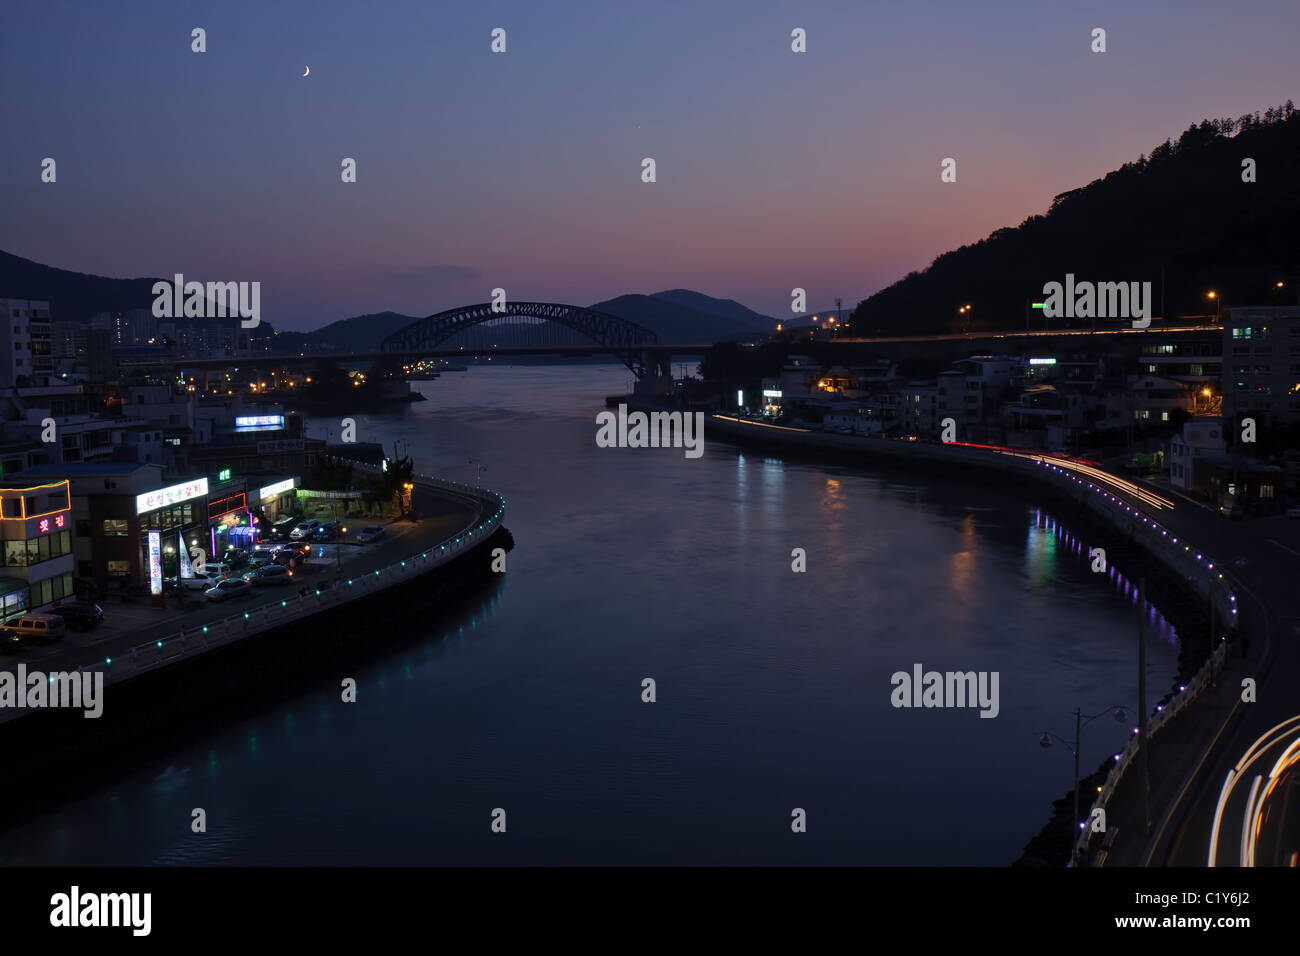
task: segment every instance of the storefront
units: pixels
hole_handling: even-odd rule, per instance
[[[40,608],[73,595],[70,481],[64,480],[45,484],[6,483],[0,486],[0,516],[3,520],[0,530],[0,611],[0,620],[8,620],[29,609]]]
[[[185,548],[185,560],[188,561],[189,548],[200,547],[208,541],[207,516],[208,478],[197,479],[138,495],[136,501],[141,567],[146,568],[147,582],[153,595],[161,595],[164,578],[178,575],[182,570],[181,546]]]
[[[296,476],[267,483],[259,488],[257,495],[262,512],[268,521],[272,521],[293,511],[296,503],[296,490],[300,484],[300,478]]]
[[[215,558],[220,558],[231,546],[245,551],[252,547],[255,533],[245,491],[241,491],[208,502],[209,552]]]

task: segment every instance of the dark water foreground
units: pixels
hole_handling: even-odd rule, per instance
[[[921,475],[849,462],[800,458],[709,440],[696,460],[675,449],[598,448],[596,416],[628,376],[609,368],[511,368],[492,365],[418,384],[428,397],[401,416],[357,417],[358,438],[413,457],[418,471],[490,487],[504,495],[517,548],[489,600],[465,608],[444,603],[398,616],[413,642],[356,663],[350,676],[326,666],[315,683],[184,735],[126,774],[84,774],[85,789],[0,835],[4,861],[49,863],[444,864],[1008,864],[1071,782],[1072,761],[1064,748],[1040,749],[1039,733],[1071,734],[1075,706],[1093,714],[1115,702],[1135,706],[1135,598],[1127,578],[1090,574],[1086,551],[1097,533],[1062,504],[956,472]],[[926,670],[999,672],[1001,701],[996,720],[967,709],[896,709],[891,704],[891,675],[920,663]],[[1178,633],[1157,613],[1150,627],[1148,685],[1167,688],[1178,669]],[[1084,764],[1091,767],[1124,745],[1127,728],[1098,720],[1084,733]],[[189,831],[190,810],[208,813],[209,832],[202,840]],[[339,704],[339,681],[358,679],[358,704]],[[508,833],[491,833],[493,809],[508,811]],[[793,809],[807,811],[807,833],[790,830]],[[657,681],[656,703],[641,700],[646,677]],[[806,553],[807,571],[792,572],[794,548]],[[339,422],[321,421],[311,434],[338,434]]]
[[[503,527],[475,548],[429,573],[298,622],[289,623],[108,688],[102,717],[87,720],[80,710],[46,710],[0,725],[0,751],[29,773],[34,785],[21,787],[7,797],[4,827],[19,825],[54,804],[76,799],[136,772],[197,737],[202,738],[332,682],[341,703],[342,680],[421,639],[423,630],[408,626],[412,618],[454,618],[492,603],[504,586],[503,576],[490,571],[492,549],[512,550],[515,542]],[[5,860],[0,840],[0,864]]]

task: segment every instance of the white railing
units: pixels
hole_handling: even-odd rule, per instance
[[[490,537],[500,526],[504,516],[505,498],[493,491],[422,475],[414,477],[422,484],[467,495],[493,508],[492,514],[484,518],[480,511],[476,523],[420,552],[383,567],[338,578],[333,587],[319,588],[188,629],[182,627],[177,633],[129,648],[120,655],[77,667],[77,673],[103,671],[106,686],[240,640],[279,625],[309,618],[326,608],[342,606],[454,560],[458,556]],[[0,722],[27,713],[27,708],[0,709]]]
[[[1040,476],[1068,493],[1079,495],[1096,510],[1107,513],[1119,530],[1144,539],[1148,550],[1160,561],[1182,576],[1214,605],[1226,631],[1235,630],[1238,624],[1236,601],[1224,573],[1202,552],[1112,492],[1078,475],[1068,465],[1039,460],[1033,468]],[[1228,646],[1221,636],[1218,645],[1190,682],[1180,687],[1167,704],[1159,705],[1148,720],[1147,733],[1148,746],[1155,735],[1214,683],[1214,676],[1224,668]],[[1107,804],[1138,751],[1138,735],[1134,734],[1119,754],[1090,807],[1077,841],[1071,865],[1084,858],[1093,834],[1087,823],[1093,818],[1093,812]],[[1217,600],[1221,593],[1227,601]]]

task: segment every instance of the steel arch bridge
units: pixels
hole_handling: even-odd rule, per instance
[[[571,305],[535,302],[508,302],[495,312],[491,303],[474,304],[444,311],[413,322],[388,336],[379,344],[383,352],[415,353],[425,349],[433,349],[453,336],[486,322],[514,317],[541,319],[573,330],[601,346],[616,349],[614,353],[639,379],[652,367],[652,359],[641,349],[658,344],[658,334],[637,324],[610,314]]]

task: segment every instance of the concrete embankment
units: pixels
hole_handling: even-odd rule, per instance
[[[203,735],[215,733],[281,704],[286,699],[327,685],[339,702],[342,680],[437,631],[437,623],[479,609],[503,585],[503,575],[491,572],[491,550],[514,547],[509,531],[500,529],[434,573],[414,577],[322,615],[291,622],[112,687],[100,718],[86,720],[80,711],[46,710],[0,726],[0,748],[30,783],[9,794],[4,828],[56,804],[102,788]],[[363,686],[358,694],[375,692]]]

